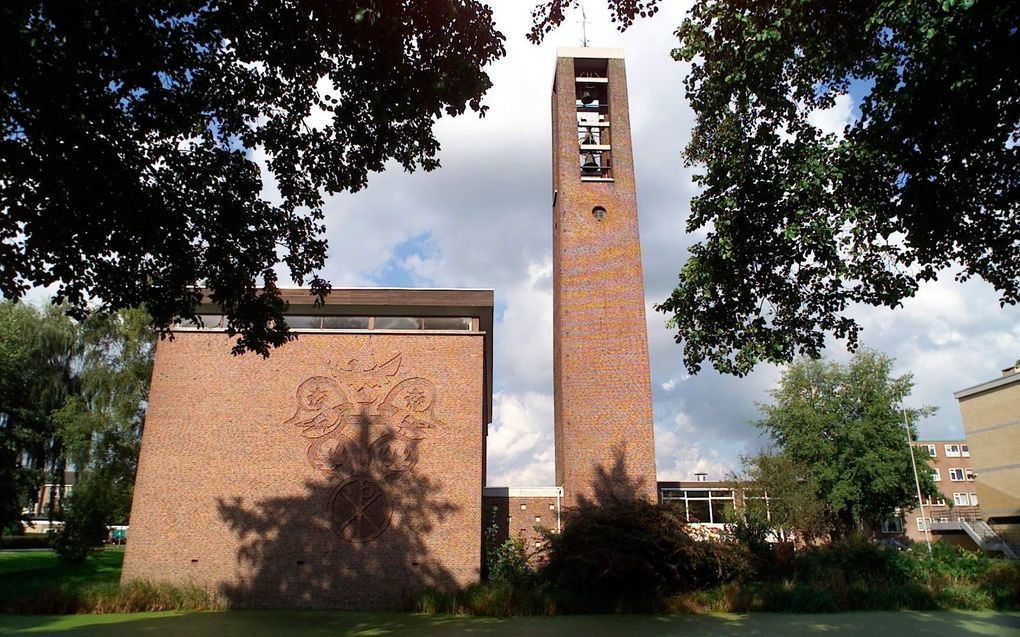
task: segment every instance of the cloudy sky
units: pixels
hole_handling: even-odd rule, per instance
[[[497,25],[506,36],[508,55],[489,70],[495,86],[484,100],[491,108],[484,120],[470,115],[438,122],[442,168],[432,173],[405,174],[397,167],[375,176],[365,192],[332,198],[326,206],[330,253],[325,275],[336,286],[413,286],[493,288],[496,294],[494,423],[490,429],[488,485],[528,486],[553,484],[553,455],[550,118],[549,101],[556,47],[580,45],[580,15],[573,16],[539,48],[527,42],[531,1],[509,0],[494,3]],[[781,370],[765,365],[744,379],[722,376],[708,369],[691,378],[662,316],[650,308],[670,293],[693,238],[684,233],[693,186],[691,169],[683,167],[680,154],[690,135],[693,117],[683,95],[684,66],[668,57],[686,3],[668,2],[654,19],[640,21],[622,36],[614,30],[599,0],[588,0],[588,36],[593,46],[625,47],[637,181],[651,360],[659,480],[690,479],[694,471],[706,471],[715,479],[736,468],[738,454],[755,450],[762,443],[750,423]],[[940,413],[919,425],[923,438],[962,437],[963,430],[952,392],[992,378],[1020,355],[1020,308],[1000,309],[994,291],[980,280],[959,286],[948,272],[943,280],[927,286],[900,311],[860,308],[864,344],[895,356],[897,372],[913,372],[917,386],[908,403],[937,405]],[[854,109],[849,95],[828,112],[814,114],[815,125],[840,131]],[[828,355],[845,361],[845,348],[833,341]]]

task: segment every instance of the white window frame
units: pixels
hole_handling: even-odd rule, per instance
[[[970,506],[970,501],[968,493],[954,492],[953,495],[954,500],[954,504],[958,506]]]
[[[971,506],[978,506],[978,502],[977,493],[970,493],[970,502]]]
[[[970,457],[969,447],[970,446],[966,444],[962,444],[960,447],[961,449],[961,453],[962,457]]]
[[[959,444],[944,444],[946,457],[961,457],[961,452]]]
[[[903,518],[895,517],[883,521],[881,525],[881,531],[885,534],[902,534],[904,531]]]
[[[937,457],[937,450],[936,445],[932,444],[925,444],[921,446],[926,448],[930,457],[934,458]]]
[[[976,475],[972,469],[970,468],[965,468],[965,476],[967,481],[975,481],[976,479]]]
[[[931,476],[933,481],[937,482],[941,481],[940,469],[936,468],[935,467],[932,471]]]
[[[965,472],[963,468],[949,468],[949,477],[950,481],[957,482],[962,482],[966,480]]]
[[[925,519],[927,518],[919,517],[916,518],[917,530],[921,532],[925,531],[930,525],[931,520],[929,517],[927,520],[927,525]]]

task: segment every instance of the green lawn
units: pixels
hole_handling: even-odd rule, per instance
[[[615,637],[619,636],[664,637],[671,636],[758,637],[802,635],[855,635],[873,637],[900,635],[913,637],[1020,636],[1020,613],[954,612],[847,613],[828,615],[797,615],[775,614],[676,616],[571,616],[503,619],[330,611],[232,611],[197,613],[142,613],[130,615],[0,616],[0,635],[54,635],[70,637],[172,636],[193,637],[286,637],[419,635],[427,637],[480,636],[488,637],[549,636]]]
[[[89,557],[83,564],[72,566],[61,564],[53,551],[32,551],[0,552],[0,609],[9,601],[33,596],[44,591],[60,590],[69,593],[89,587],[116,586],[119,581],[124,552],[122,548],[108,548]]]
[[[646,637],[684,636],[755,637],[805,635],[881,637],[889,633],[913,637],[980,636],[1020,636],[1020,613],[954,612],[849,613],[826,615],[803,615],[756,613],[749,615],[728,614],[665,616],[581,616],[496,618],[329,611],[228,611],[224,612],[175,612],[93,615],[0,615],[0,635],[54,635],[70,637],[172,636],[195,637],[246,637],[387,636],[394,635],[508,637],[521,635],[603,637],[632,635]],[[0,553],[0,601],[95,587],[116,587],[124,551],[110,548],[90,558],[85,564],[73,567],[60,564],[52,552]]]

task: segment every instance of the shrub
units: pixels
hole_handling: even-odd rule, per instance
[[[991,562],[988,570],[984,576],[981,588],[993,602],[995,608],[1002,610],[1020,610],[1020,563],[996,560]]]
[[[745,572],[748,561],[747,550],[737,544],[691,539],[684,524],[671,507],[651,504],[641,499],[580,506],[566,514],[561,534],[550,536],[549,561],[542,572],[556,592],[558,601],[566,610],[606,612],[653,610],[662,606],[663,597],[676,592],[714,586],[732,580]]]
[[[520,537],[506,539],[503,543],[496,546],[489,551],[488,558],[488,582],[519,586],[531,584],[536,574],[530,564],[529,557],[524,539]]]
[[[804,551],[797,556],[795,566],[799,579],[816,582],[828,582],[839,580],[847,583],[864,582],[873,585],[882,583],[896,585],[901,585],[910,580],[913,573],[916,569],[909,554],[882,549],[863,534],[853,534],[821,547],[814,547]]]
[[[56,534],[53,541],[53,547],[62,561],[71,564],[77,564],[83,562],[92,550],[102,545],[107,535],[107,522],[112,511],[111,505],[110,490],[105,482],[95,479],[86,479],[78,483],[68,498],[62,527]]]
[[[47,534],[25,534],[27,535],[9,536],[0,537],[0,549],[29,549],[52,548],[51,536]]]
[[[28,595],[7,601],[3,611],[20,614],[131,613],[176,610],[220,610],[227,606],[218,595],[197,586],[177,586],[169,584],[144,581],[133,581],[122,585],[113,582],[92,584],[81,587],[58,585],[32,595]]]

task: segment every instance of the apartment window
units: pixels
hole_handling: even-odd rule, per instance
[[[940,472],[941,471],[937,468],[936,468],[932,470],[931,474],[932,480],[936,482],[941,481]]]
[[[920,445],[927,450],[928,455],[931,457],[937,457],[936,446],[932,444]]]
[[[903,533],[903,521],[899,518],[892,518],[882,522],[881,529],[883,533],[890,534],[899,534]]]
[[[945,444],[945,453],[947,457],[960,457],[961,453],[960,446],[957,444]]]
[[[970,457],[969,446],[970,445],[961,445],[961,451],[962,457]]]
[[[978,505],[977,493],[970,493],[970,503],[973,507]]]
[[[968,493],[954,493],[953,496],[954,500],[954,504],[958,506],[970,506],[970,499]]]
[[[951,481],[964,481],[965,477],[964,468],[951,468],[949,471],[949,476]]]
[[[916,518],[917,530],[920,531],[924,531],[928,529],[931,522],[931,518],[926,519],[922,517]]]
[[[969,468],[965,468],[966,476],[967,481],[973,481],[976,479],[976,475],[973,471],[973,470]]]
[[[929,495],[926,500],[928,506],[945,506],[945,500],[942,498],[934,499]]]

